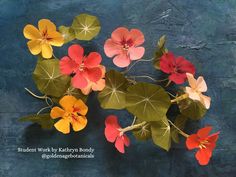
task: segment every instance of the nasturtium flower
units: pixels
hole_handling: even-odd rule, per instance
[[[205,81],[203,77],[201,76],[196,80],[192,74],[191,73],[187,73],[187,76],[190,87],[185,87],[185,91],[188,95],[190,99],[199,101],[204,105],[206,109],[209,109],[210,107],[211,98],[202,94],[202,93],[207,91],[207,86]]]
[[[190,73],[195,74],[195,68],[193,64],[189,61],[184,58],[185,57],[180,56],[176,58],[172,52],[168,52],[164,54],[163,54],[161,58],[160,59],[160,69],[165,73],[170,74],[169,76],[169,80],[172,81],[177,84],[183,84],[187,78],[186,73]]]
[[[100,65],[100,67],[102,71],[102,78],[96,82],[92,82],[90,81],[87,86],[86,88],[81,89],[81,91],[84,95],[88,95],[91,91],[102,91],[105,87],[106,83],[105,85],[105,73],[106,71],[104,66]]]
[[[145,50],[145,48],[140,46],[144,43],[145,39],[143,34],[140,30],[136,29],[131,29],[130,32],[127,28],[121,27],[120,27],[115,30],[112,33],[110,38],[106,40],[104,47],[105,54],[109,57],[114,57],[113,62],[116,66],[121,67],[126,67],[130,64],[132,60],[136,60],[141,59],[144,54]]]
[[[69,75],[73,75],[72,81],[72,85],[74,88],[83,89],[87,87],[90,82],[94,82],[95,83],[101,79],[102,77],[102,70],[100,66],[100,64],[102,60],[102,58],[100,54],[96,52],[91,52],[88,56],[84,56],[84,50],[80,45],[76,44],[72,45],[68,48],[68,56],[64,56],[60,61],[60,70],[62,74]]]
[[[57,107],[53,107],[50,113],[51,118],[54,119],[61,118],[59,121],[54,124],[54,126],[56,129],[64,134],[66,134],[70,133],[70,124],[71,124],[74,131],[79,131],[85,128],[87,124],[87,118],[84,116],[86,115],[88,111],[88,107],[86,105],[82,100],[78,99],[77,99],[73,96],[67,95],[63,97],[59,102],[62,108],[55,106]]]
[[[30,24],[26,25],[24,28],[23,33],[25,37],[26,38],[30,40],[27,44],[30,51],[33,55],[37,55],[40,53],[42,53],[42,57],[47,59],[52,57],[53,51],[53,50],[52,46],[56,46],[58,47],[62,46],[64,42],[64,38],[63,37],[60,33],[56,31],[56,27],[54,23],[47,19],[41,19],[38,23],[38,29],[32,25]]]
[[[200,165],[207,165],[212,155],[212,153],[216,145],[216,142],[218,138],[219,134],[219,132],[209,135],[209,134],[212,129],[212,127],[211,126],[207,126],[207,127],[199,129],[197,133],[189,136],[188,137],[186,141],[186,145],[188,149],[188,150],[197,149],[198,149],[197,154],[196,152],[195,156],[198,161]]]
[[[119,125],[117,117],[114,115],[110,115],[106,118],[105,123],[105,136],[108,142],[114,143],[115,141],[115,146],[117,150],[121,153],[125,153],[125,151],[124,146],[128,147],[130,145],[130,141],[128,137],[121,131],[121,126]]]

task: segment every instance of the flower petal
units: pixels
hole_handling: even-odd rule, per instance
[[[74,131],[79,131],[85,128],[87,124],[87,118],[83,116],[78,116],[75,121],[74,118],[72,122],[72,127]]]
[[[199,138],[207,138],[207,137],[212,129],[212,127],[211,126],[207,126],[207,127],[202,128],[198,130],[197,134]]]
[[[52,38],[49,40],[48,41],[50,45],[61,47],[59,46],[62,46],[64,43],[64,39],[61,33],[60,33],[56,31],[52,31],[54,32],[49,32],[48,34],[48,38]]]
[[[43,43],[42,46],[42,54],[43,58],[51,58],[52,56],[52,52],[53,50],[50,44],[46,43]]]
[[[170,80],[177,84],[183,84],[185,82],[186,78],[186,74],[184,73],[174,73],[169,76],[169,80]]]
[[[201,76],[199,77],[198,78],[196,84],[196,90],[200,92],[206,92],[207,90],[207,86],[205,81],[203,77]]]
[[[199,149],[195,155],[195,157],[198,161],[200,165],[207,165],[208,164],[212,153],[206,149]]]
[[[121,67],[121,68],[126,67],[131,63],[130,58],[127,58],[129,57],[125,54],[121,54],[116,56],[115,56],[113,60],[113,62],[116,66]]]
[[[43,33],[47,32],[56,31],[56,28],[55,24],[50,21],[51,20],[45,19],[41,19],[38,23],[38,27],[40,32]]]
[[[125,153],[124,145],[124,141],[122,137],[124,136],[118,136],[116,140],[115,145],[116,149],[121,153]]]
[[[193,134],[189,136],[186,140],[186,147],[189,149],[187,150],[191,150],[199,147],[199,139],[197,135],[198,134]]]
[[[84,61],[85,67],[90,68],[96,67],[99,66],[100,62],[101,64],[102,59],[101,55],[99,53],[95,52],[91,52]]]
[[[92,84],[92,90],[95,91],[100,91],[104,89],[106,84],[105,83],[105,79],[101,79],[99,80],[95,83]]]
[[[86,115],[88,111],[88,108],[86,104],[80,99],[76,101],[74,105],[74,107],[76,110],[75,111],[82,115]]]
[[[130,36],[129,33],[128,29],[124,27],[120,27],[118,28],[112,32],[111,37],[114,42],[119,42],[119,43],[123,41],[123,40],[127,40],[129,37]]]
[[[84,49],[79,45],[77,44],[73,44],[75,45],[71,45],[68,49],[68,53],[69,57],[77,63],[77,64],[81,64],[82,62],[83,57],[84,53]]]
[[[86,87],[82,89],[81,88],[81,92],[85,95],[89,95],[87,94],[91,93],[92,89],[92,86],[93,82],[89,81]]]
[[[65,96],[64,97],[60,99],[59,103],[63,108],[65,111],[73,112],[71,111],[73,111],[73,107],[75,103],[77,100],[74,96],[67,95]]]
[[[30,40],[32,41],[28,41],[27,44],[30,51],[33,55],[38,55],[41,51],[41,41],[39,40]]]
[[[189,61],[184,58],[185,57],[179,56],[181,57],[177,57],[176,60],[176,66],[178,69],[178,71],[176,72],[183,73],[190,73],[194,75],[195,73],[195,66]]]
[[[23,30],[23,35],[24,33],[25,38],[34,40],[36,39],[40,39],[42,38],[40,33],[38,29],[32,25],[26,25]]]
[[[119,137],[120,131],[118,130],[120,127],[120,126],[118,122],[117,117],[113,115],[110,115],[106,118],[105,123],[105,131],[104,133],[107,140],[108,141],[114,143],[117,137],[118,135]]]
[[[117,116],[113,115],[110,115],[106,118],[105,123],[106,127],[109,126],[113,127],[117,129],[121,128],[118,122],[118,120]]]
[[[212,142],[216,142],[218,140],[219,134],[221,132],[217,132],[209,136],[208,137],[208,141],[212,143]]]
[[[123,136],[123,140],[126,147],[127,145],[127,148],[130,144],[130,141],[127,135],[124,134]]]
[[[139,30],[137,29],[131,29],[130,33],[132,40],[133,38],[134,46],[138,46],[144,43],[145,40],[144,37],[143,33]]]
[[[201,101],[200,99],[200,102],[206,107],[204,108],[209,109],[210,108],[211,98],[202,94],[200,96]]]
[[[87,70],[86,74],[88,79],[93,82],[96,82],[102,78],[102,71],[100,67],[95,67],[97,68],[93,68],[87,69]]]
[[[175,58],[173,53],[171,52],[167,52],[169,53],[166,53],[163,55],[162,56],[160,59],[160,69],[164,72],[168,74],[172,73],[174,71],[175,63]]]
[[[63,116],[65,112],[64,110],[59,107],[55,106],[57,107],[53,107],[51,110],[50,115],[52,119],[57,119],[55,118],[63,117]]]
[[[70,131],[70,124],[69,120],[63,118],[61,119],[56,123],[54,125],[55,128],[59,131],[65,134],[68,134]]]
[[[104,45],[104,51],[106,55],[106,56],[111,57],[113,57],[114,56],[122,53],[122,46],[119,44],[118,44],[111,39],[107,39]]]
[[[190,99],[200,101],[201,100],[200,95],[199,93],[198,93],[190,87],[185,87],[185,91],[188,95]]]
[[[197,85],[197,81],[194,77],[193,74],[189,73],[186,73],[186,74],[188,81],[189,84],[192,89],[195,89]]]
[[[129,56],[131,60],[136,60],[142,58],[145,52],[145,48],[143,47],[133,47],[129,49]]]
[[[69,75],[75,72],[78,67],[79,67],[77,63],[73,60],[67,56],[64,56],[60,61],[60,71],[62,74]]]
[[[86,87],[87,87],[88,83],[87,79],[85,78],[81,72],[77,72],[75,76],[72,78],[71,83],[72,81],[72,86],[75,88],[82,89]]]

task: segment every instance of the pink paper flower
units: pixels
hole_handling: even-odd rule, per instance
[[[104,76],[105,78],[105,73],[106,71],[104,66],[100,65],[100,67],[102,71],[102,78],[96,82],[89,82],[87,86],[88,87],[86,87],[82,89],[81,90],[84,95],[88,95],[92,90],[95,91],[102,91],[104,89],[105,85],[105,81]]]
[[[144,55],[145,49],[144,47],[138,47],[143,44],[145,40],[143,34],[140,30],[136,29],[131,29],[130,32],[127,28],[121,27],[120,27],[113,31],[110,38],[106,40],[104,47],[105,54],[109,57],[114,57],[113,62],[116,66],[121,67],[127,67],[131,62],[131,60],[137,60],[141,58]]]
[[[84,50],[80,45],[76,44],[72,45],[68,48],[68,56],[64,56],[60,61],[60,70],[62,74],[69,75],[74,74],[73,78],[72,79],[72,85],[73,87],[81,89],[86,88],[89,82],[96,82],[101,79],[102,75],[102,71],[100,67],[100,64],[102,60],[102,58],[100,54],[96,52],[91,52],[88,56],[84,56]]]
[[[124,153],[125,151],[124,146],[128,146],[127,147],[130,145],[130,141],[128,137],[120,131],[121,128],[119,124],[116,116],[114,115],[110,115],[106,118],[105,123],[105,136],[108,142],[114,143],[115,141],[115,146],[117,150],[121,153]]]

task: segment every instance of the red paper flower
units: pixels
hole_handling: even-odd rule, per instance
[[[113,115],[110,115],[106,118],[105,123],[105,136],[108,142],[114,143],[115,141],[115,146],[117,150],[121,153],[124,153],[125,151],[124,146],[128,146],[127,147],[130,145],[130,141],[128,137],[120,131],[121,128],[118,122],[117,117]]]
[[[164,72],[168,74],[170,74],[169,79],[170,80],[177,84],[181,84],[185,82],[186,78],[187,78],[186,73],[190,73],[194,75],[195,73],[195,68],[193,64],[184,58],[185,57],[180,56],[176,58],[172,52],[167,52],[169,53],[165,53],[160,59],[160,69]]]
[[[64,56],[60,61],[60,70],[62,74],[68,75],[75,74],[72,79],[72,83],[73,87],[77,88],[82,89],[87,87],[89,81],[94,82],[96,82],[101,79],[102,75],[102,71],[100,66],[99,66],[102,60],[102,58],[100,54],[96,52],[91,52],[88,56],[84,56],[84,50],[80,45],[76,44],[72,45],[68,48],[68,56]]]
[[[104,47],[105,54],[109,57],[114,57],[113,62],[116,66],[121,67],[127,67],[131,62],[131,60],[137,60],[141,58],[144,55],[145,49],[144,47],[138,47],[143,44],[145,40],[143,34],[140,30],[136,29],[131,29],[130,32],[127,28],[121,27],[120,27],[113,31],[110,38],[106,40]]]
[[[200,165],[207,165],[212,155],[212,151],[213,151],[216,145],[216,142],[218,138],[219,134],[219,132],[209,135],[209,134],[212,129],[213,128],[209,126],[198,130],[197,134],[193,134],[188,137],[186,141],[186,145],[189,150],[191,150],[197,148],[199,149],[195,155],[195,156],[198,161]]]

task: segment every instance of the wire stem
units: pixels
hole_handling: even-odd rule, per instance
[[[119,129],[120,132],[125,133],[125,132],[133,130],[141,127],[145,125],[147,122],[144,121],[144,122],[137,124],[129,126],[128,127]]]
[[[35,94],[27,88],[24,88],[27,92],[36,98],[41,99],[46,99],[48,97],[46,95],[42,96],[39,96]]]
[[[189,97],[187,93],[186,93],[182,95],[181,95],[178,97],[172,100],[171,99],[171,103],[179,102],[180,101],[185,99]]]
[[[187,138],[188,138],[189,135],[184,132],[179,128],[171,121],[168,119],[168,122],[177,130],[178,130],[179,133],[183,136]]]
[[[142,62],[147,62],[152,61],[155,59],[153,58],[149,59],[142,59],[138,60],[132,64],[129,68],[127,67],[128,68],[124,71],[123,72],[124,74],[130,71],[137,63]]]

